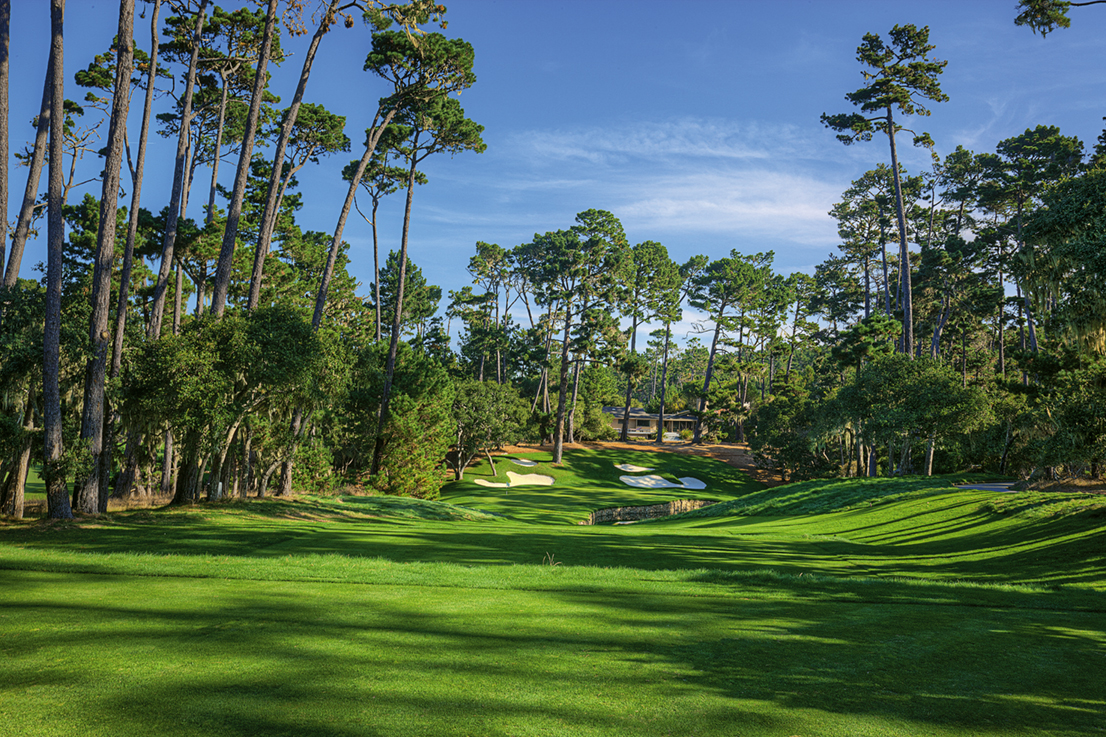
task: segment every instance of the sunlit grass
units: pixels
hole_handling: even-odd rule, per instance
[[[0,719],[5,735],[362,735],[1071,735],[1100,734],[1106,703],[1102,656],[1106,649],[1106,527],[1082,495],[1018,495],[952,489],[955,478],[819,482],[767,490],[725,464],[670,454],[576,451],[558,468],[539,452],[535,469],[498,461],[499,471],[553,474],[555,486],[488,490],[471,482],[491,474],[483,463],[433,501],[359,496],[233,501],[179,508],[119,512],[74,522],[0,522]],[[678,497],[718,500],[716,506],[677,518],[623,526],[581,526],[590,511],[601,507],[656,503]],[[694,476],[708,483],[706,492],[641,491],[619,483],[616,461],[652,467],[667,477]]]

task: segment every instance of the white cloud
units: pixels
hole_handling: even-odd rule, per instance
[[[690,174],[652,179],[625,189],[619,209],[620,217],[640,227],[663,231],[741,232],[747,235],[770,235],[804,244],[823,244],[837,236],[834,223],[827,213],[840,192],[840,185],[806,176],[785,174],[760,169],[735,171],[728,173]]]
[[[532,163],[551,163],[574,159],[595,164],[623,165],[632,161],[647,161],[677,166],[686,165],[688,158],[747,161],[788,159],[813,155],[813,151],[796,126],[741,123],[723,120],[685,118],[678,120],[655,122],[637,122],[624,125],[582,127],[577,129],[533,130],[515,133],[507,138],[506,145],[524,155]]]

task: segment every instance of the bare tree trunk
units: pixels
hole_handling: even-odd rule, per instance
[[[565,303],[565,312],[564,337],[563,338],[559,371],[559,385],[557,409],[553,440],[553,451],[552,464],[562,464],[565,423],[565,415],[567,402],[568,386],[569,354],[571,319],[572,318],[571,305]]]
[[[266,469],[262,476],[261,480],[258,487],[257,496],[259,498],[264,498],[267,494],[267,488],[272,475],[281,465],[280,461],[276,461],[271,464]]]
[[[214,153],[211,165],[211,177],[208,197],[207,212],[205,220],[206,224],[213,223],[215,216],[215,201],[217,189],[219,165],[221,161],[221,151],[225,120],[226,107],[229,93],[228,86],[228,78],[226,72],[219,72],[222,85],[220,104],[216,132],[216,141],[213,149]]]
[[[44,164],[48,138],[51,128],[53,77],[53,56],[51,55],[48,63],[34,145],[30,161],[25,191],[13,238],[5,272],[3,285],[7,288],[13,288],[17,283],[23,253],[33,217],[37,198],[42,168]],[[8,157],[3,159],[6,173]]]
[[[411,144],[411,163],[409,171],[406,204],[401,239],[400,267],[389,349],[386,360],[381,402],[378,413],[378,435],[375,442],[370,474],[374,476],[378,473],[382,459],[384,438],[382,431],[389,418],[391,389],[394,375],[403,308],[404,291],[406,276],[409,230],[415,180],[419,139],[419,132],[417,129]]]
[[[900,285],[902,297],[900,305],[903,311],[903,352],[914,360],[914,345],[911,270],[907,237],[904,202],[902,193],[895,137],[895,129],[890,106],[887,111],[887,121],[891,152],[891,164],[896,202],[896,210],[899,233],[900,259]]]
[[[286,457],[281,465],[281,479],[280,488],[276,495],[286,497],[291,496],[292,490],[292,475],[294,455],[303,429],[303,409],[297,408],[294,413],[291,428],[291,439]]]
[[[286,113],[275,148],[271,175],[265,204],[259,225],[259,236],[256,248],[247,309],[254,310],[258,305],[265,258],[268,253],[279,209],[278,191],[284,190],[279,185],[285,157],[286,148],[296,121],[316,54],[322,39],[334,21],[334,10],[341,4],[341,0],[330,0],[330,4],[322,14],[318,28],[312,38],[304,59],[300,77],[291,103]],[[270,0],[270,19],[275,12],[276,0]],[[269,46],[266,41],[262,57],[267,60],[269,53]],[[268,23],[266,29],[266,39],[269,38],[270,31]],[[259,60],[259,69],[263,69],[264,62]]]
[[[372,212],[373,216],[371,225],[372,229],[373,243],[374,271],[375,311],[376,320],[375,321],[375,340],[379,342],[382,338],[380,280],[379,257],[379,245],[377,221],[378,200],[374,199]]]
[[[720,308],[716,322],[716,326],[706,368],[702,396],[699,401],[699,417],[697,417],[694,430],[693,443],[699,445],[702,441],[702,415],[705,411],[707,404],[707,397],[712,376],[715,357],[720,336],[725,306],[724,302]]]
[[[664,422],[667,381],[668,363],[668,357],[671,327],[671,323],[666,321],[665,328],[665,341],[663,351],[663,367],[661,375],[660,401],[659,414],[658,435],[656,441],[659,445],[664,443]]]
[[[277,0],[269,0],[262,45],[257,64],[248,117],[244,128],[239,160],[234,187],[228,208],[227,221],[213,286],[211,309],[215,317],[221,319],[224,312],[231,274],[238,229],[250,167],[253,148],[267,76],[266,68],[270,55],[278,2]]]
[[[133,44],[129,42],[133,37],[134,0],[121,0],[119,7],[116,75],[100,206],[96,253],[93,271],[89,336],[92,355],[87,366],[80,440],[88,445],[93,460],[89,476],[75,481],[76,507],[87,515],[106,511],[107,489],[100,490],[100,465],[103,461],[105,408],[104,401],[109,345],[111,334],[108,330],[111,281],[114,261],[120,177],[124,148],[124,136],[130,100],[130,85],[133,57]],[[110,469],[112,450],[108,447],[106,461]]]
[[[571,402],[568,409],[567,428],[567,442],[573,445],[576,441],[575,436],[575,413],[577,404],[579,389],[579,382],[583,360],[578,357],[573,363],[573,372],[572,395]]]
[[[188,70],[175,158],[174,178],[163,239],[161,259],[147,334],[150,339],[157,339],[161,333],[168,280],[175,256],[174,252],[178,221],[187,168],[188,136],[192,115],[192,99],[207,0],[201,0],[193,41],[193,48]]]
[[[9,478],[5,486],[0,513],[15,519],[22,519],[24,512],[25,488],[30,462],[32,447],[32,433],[34,429],[33,412],[32,390],[28,390],[28,395],[25,404],[23,422],[24,437],[14,465],[9,474]]]
[[[117,498],[126,498],[133,490],[137,473],[138,464],[137,457],[138,448],[141,442],[141,434],[138,429],[132,427],[128,431],[123,460],[121,464],[120,472],[113,490],[113,496]]]
[[[116,305],[116,315],[110,376],[113,380],[120,374],[127,316],[127,311],[142,188],[146,150],[159,50],[158,20],[161,0],[154,0],[151,22],[151,48],[149,65],[146,77],[146,92],[136,159],[132,174],[132,193],[130,206],[127,237],[120,278],[120,287]],[[133,430],[128,433],[125,453],[118,482],[113,491],[114,496],[123,497],[129,494],[134,481],[137,464],[133,455],[137,450],[138,440],[137,431]],[[112,450],[115,444],[115,428],[118,421],[118,412],[109,412],[110,420],[104,424],[103,447]]]
[[[627,387],[624,405],[624,424],[620,435],[620,439],[623,443],[628,441],[629,423],[629,412],[632,398],[633,384],[633,379],[628,371],[627,376]],[[631,345],[630,350],[631,354],[636,353],[636,336],[638,319],[636,315],[632,318],[631,339]]]
[[[242,462],[243,466],[242,475],[243,479],[239,491],[239,496],[247,499],[252,482],[253,468],[252,448],[253,432],[253,428],[247,423],[245,430],[245,436],[243,446]]]
[[[164,431],[163,440],[163,446],[164,450],[160,484],[160,492],[164,494],[172,493],[176,495],[175,463],[174,454],[174,437],[172,431],[168,429]]]
[[[391,121],[397,111],[393,108],[386,113],[379,126],[376,125],[380,113],[374,118],[372,132],[367,138],[365,151],[351,180],[344,203],[337,222],[326,265],[318,289],[312,323],[313,329],[317,330],[321,323],[329,286],[335,269],[337,257],[341,246],[345,223],[351,210],[358,186],[383,132]],[[409,223],[409,213],[413,190],[414,164],[412,166],[403,238],[403,251],[406,256],[406,236]],[[379,271],[376,275],[378,336],[379,340]],[[400,311],[401,302],[397,296],[397,315]],[[401,266],[401,276],[405,273],[405,262]],[[374,209],[374,245],[375,243],[375,207]],[[402,293],[402,279],[401,277],[400,296]]]
[[[10,0],[0,0],[0,206],[3,216],[0,220],[0,265],[5,262],[8,233],[8,223],[7,218],[9,194],[8,190],[9,164],[9,60],[10,34]]]
[[[64,20],[65,0],[51,0],[51,103],[48,214],[48,255],[44,343],[43,383],[44,387],[44,476],[49,517],[71,519],[73,515],[66,487],[65,471],[59,467],[63,453],[62,422],[60,399],[60,340],[61,284],[65,230],[62,208],[64,192],[63,170],[64,34]]]

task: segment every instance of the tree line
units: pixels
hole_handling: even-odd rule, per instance
[[[692,442],[744,441],[790,477],[922,473],[978,467],[1003,473],[1100,473],[1106,339],[1100,255],[1106,208],[1106,132],[1088,155],[1080,141],[1044,124],[979,153],[959,148],[942,157],[928,134],[902,129],[903,116],[923,117],[944,98],[926,27],[896,26],[886,39],[868,33],[857,50],[866,85],[846,97],[859,111],[821,116],[847,145],[885,137],[890,159],[859,175],[832,208],[841,244],[812,274],[777,272],[772,252],[674,260],[656,240],[631,245],[616,215],[597,208],[513,248],[478,241],[467,266],[472,285],[447,293],[428,283],[407,248],[416,188],[428,181],[418,167],[433,153],[483,152],[482,127],[467,118],[455,95],[475,82],[472,46],[443,35],[445,7],[421,0],[400,4],[327,0],[312,13],[299,1],[229,12],[201,0],[149,1],[148,52],[137,45],[133,0],[121,0],[117,41],[71,77],[86,92],[82,105],[67,99],[63,70],[64,0],[51,0],[53,31],[34,140],[16,156],[28,173],[23,203],[5,246],[0,366],[0,509],[21,517],[29,466],[40,457],[51,518],[104,512],[110,495],[166,494],[176,503],[358,484],[385,492],[429,497],[483,454],[524,438],[551,444],[554,462],[562,462],[565,442],[616,437],[603,406],[644,407],[662,416],[687,409],[696,419]],[[345,120],[306,100],[312,63],[327,35],[359,24],[366,21],[372,46],[362,66],[381,91],[359,156],[341,170],[348,187],[332,232],[303,231],[295,221],[303,200],[295,176],[303,167],[352,148]],[[176,144],[170,200],[156,212],[141,205],[150,127]],[[374,274],[367,297],[358,296],[341,235],[354,209],[373,228]],[[281,109],[266,68],[285,61],[280,38],[312,34],[291,104]],[[399,250],[380,254],[376,217],[383,197],[405,195]],[[25,241],[46,218],[47,269],[42,281],[18,279]],[[100,170],[101,196],[69,202],[88,155]],[[930,151],[930,167],[912,174],[898,161],[898,135]],[[131,99],[143,99],[139,139],[129,141],[126,124]],[[91,152],[89,131],[105,122],[107,147]],[[689,309],[699,317],[689,337],[672,334]],[[0,0],[0,49],[8,48],[8,3]],[[199,183],[203,215],[188,217],[188,202]],[[6,64],[0,63],[0,108],[6,107]],[[130,178],[128,202],[119,202],[124,163]],[[232,185],[219,176],[223,160],[235,166]]]

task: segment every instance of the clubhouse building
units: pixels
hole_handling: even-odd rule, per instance
[[[650,436],[655,437],[660,419],[659,414],[651,414],[640,408],[631,408],[628,415],[629,427],[629,435],[637,437]],[[693,430],[695,425],[695,418],[688,412],[682,411],[671,414],[665,414],[664,423],[664,432],[669,433],[678,433],[684,429]],[[614,407],[606,406],[603,411],[614,428],[620,432],[626,419],[623,407]]]

